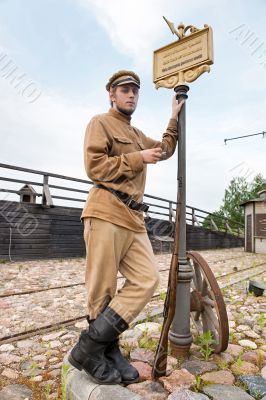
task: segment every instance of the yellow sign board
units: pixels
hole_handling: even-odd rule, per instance
[[[153,74],[153,80],[157,87],[163,86],[166,87],[174,87],[172,85],[185,83],[185,81],[190,82],[194,80],[202,73],[209,70],[209,65],[213,63],[213,50],[212,31],[211,27],[208,26],[197,31],[155,51],[154,51]],[[177,79],[168,79],[174,77]]]

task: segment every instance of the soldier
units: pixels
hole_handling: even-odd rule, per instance
[[[177,103],[175,95],[172,101],[172,115],[161,141],[157,141],[148,137],[141,131],[131,125],[131,116],[136,108],[139,96],[140,80],[137,74],[131,71],[122,70],[112,75],[106,86],[112,106],[107,113],[98,115],[92,118],[86,129],[84,148],[85,169],[94,186],[90,191],[81,217],[84,222],[84,238],[86,246],[86,273],[85,280],[88,297],[89,328],[81,333],[79,340],[70,353],[69,362],[80,370],[85,370],[97,383],[108,384],[122,383],[127,384],[138,382],[139,376],[138,372],[121,354],[118,341],[119,335],[128,328],[129,324],[139,313],[150,299],[159,283],[159,276],[150,242],[145,227],[143,212],[147,211],[148,207],[143,201],[147,164],[154,164],[158,161],[169,158],[175,151],[178,136],[177,127],[177,118],[183,102]],[[117,291],[117,275],[119,271],[125,279],[123,287]]]

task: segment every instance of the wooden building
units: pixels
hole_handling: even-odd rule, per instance
[[[249,252],[258,253],[262,253],[266,254],[266,188],[259,193],[259,198],[249,200],[241,204],[241,206],[244,206],[245,212],[245,251]]]

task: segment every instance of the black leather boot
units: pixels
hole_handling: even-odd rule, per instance
[[[105,355],[106,357],[111,363],[120,373],[122,379],[121,383],[126,384],[136,383],[139,382],[139,374],[136,368],[131,365],[128,361],[122,354],[119,347],[119,343],[118,339],[112,343],[108,345],[105,351]]]
[[[110,308],[108,306],[95,320],[91,322],[88,329],[82,332],[78,342],[70,352],[69,359],[70,364],[80,370],[83,370],[91,376],[97,383],[104,384],[116,384],[121,383],[121,375],[105,357],[105,351],[108,345],[116,340],[119,334],[127,329],[128,325],[121,317]]]

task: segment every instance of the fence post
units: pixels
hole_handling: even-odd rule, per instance
[[[227,220],[225,224],[226,224],[226,232],[229,231],[230,233],[234,233],[233,232],[228,222]]]
[[[192,226],[195,226],[196,218],[195,213],[195,209],[194,208],[190,209],[192,210]]]
[[[50,207],[53,206],[53,203],[48,183],[49,175],[43,175],[43,186],[42,201],[42,205],[45,205]]]
[[[173,210],[173,203],[169,201],[169,222],[172,222]]]
[[[212,218],[211,217],[210,221],[212,228],[214,228],[215,231],[218,231],[219,230],[216,224]]]

